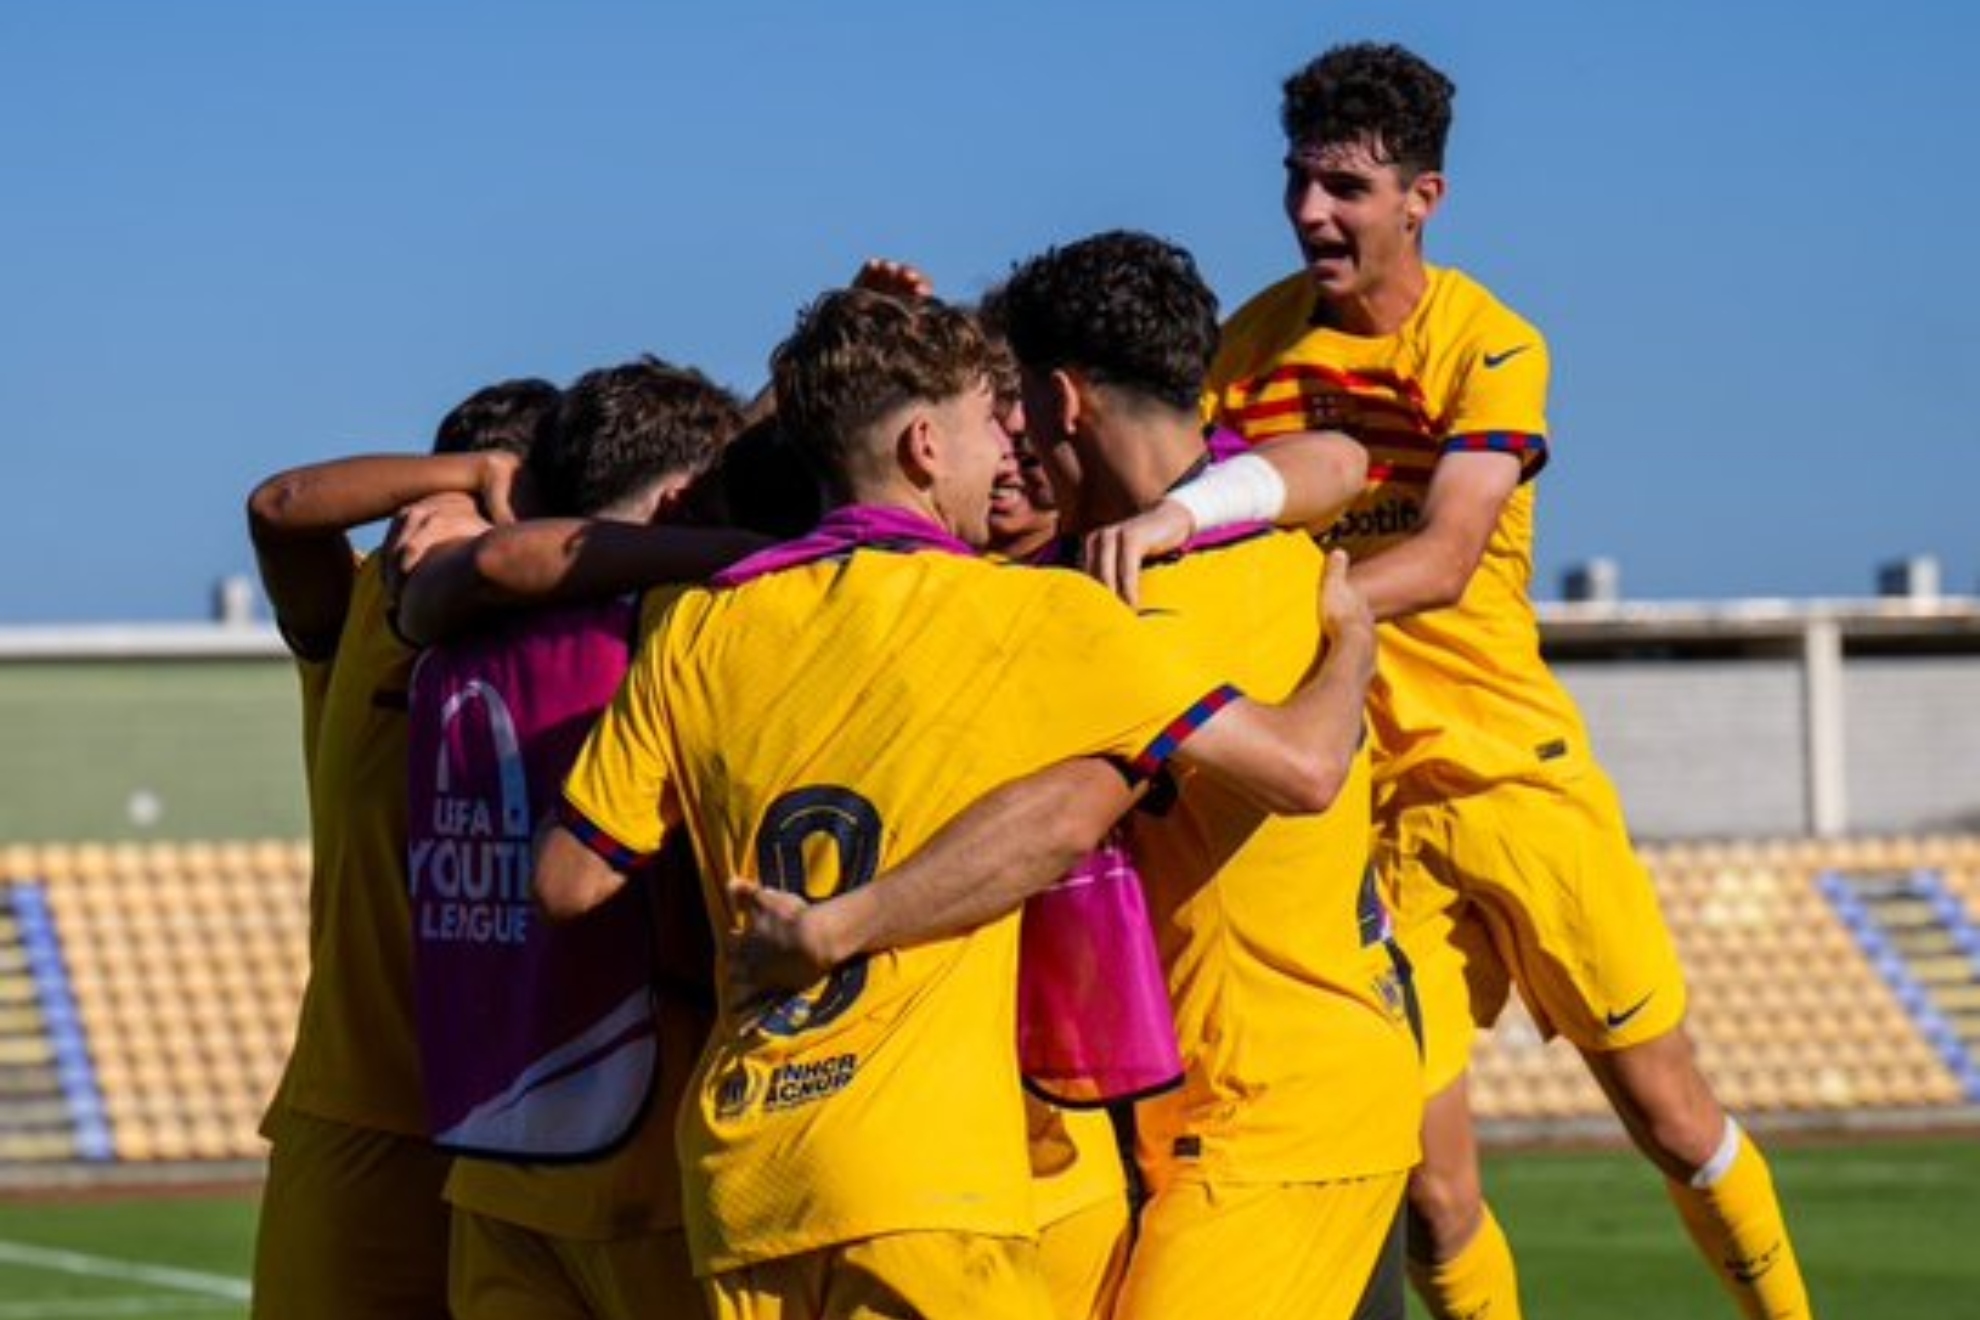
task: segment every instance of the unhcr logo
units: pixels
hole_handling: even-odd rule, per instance
[[[1420,505],[1414,499],[1390,499],[1366,509],[1350,510],[1324,532],[1320,539],[1324,546],[1333,547],[1345,541],[1362,541],[1388,538],[1408,534],[1416,528],[1422,517]]]
[[[764,1107],[768,1111],[790,1108],[821,1099],[845,1089],[855,1076],[858,1061],[856,1054],[846,1053],[810,1063],[793,1063],[780,1066],[773,1071],[767,1088]]]

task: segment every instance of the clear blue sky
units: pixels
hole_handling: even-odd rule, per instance
[[[240,505],[256,479],[283,467],[358,449],[423,448],[439,415],[479,384],[523,373],[557,378],[650,350],[751,390],[798,304],[875,253],[918,260],[947,292],[970,297],[1041,246],[1116,225],[1153,229],[1192,248],[1229,307],[1294,264],[1279,204],[1278,80],[1306,57],[1344,38],[1400,39],[1441,64],[1460,84],[1449,202],[1428,231],[1432,260],[1467,268],[1542,326],[1555,350],[1554,461],[1542,479],[1538,593],[1552,596],[1562,567],[1597,554],[1618,559],[1628,596],[1866,595],[1880,561],[1933,553],[1957,592],[1980,582],[1974,453],[1980,333],[1976,327],[1980,7],[1954,1],[1613,5],[1553,0],[1248,3],[612,3],[11,0],[0,8],[0,440],[10,497],[0,528],[0,623],[202,618],[215,579],[252,568]]]

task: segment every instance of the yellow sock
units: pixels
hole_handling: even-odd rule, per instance
[[[1767,1163],[1756,1145],[1745,1138],[1737,1125],[1728,1120],[1727,1138],[1719,1153],[1689,1184],[1666,1181],[1670,1196],[1695,1243],[1748,1320],[1808,1320],[1812,1312]]]
[[[1520,1320],[1521,1315],[1515,1266],[1507,1238],[1487,1205],[1478,1232],[1455,1256],[1439,1264],[1411,1258],[1408,1266],[1411,1282],[1435,1320]]]

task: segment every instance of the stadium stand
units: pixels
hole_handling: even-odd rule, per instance
[[[305,844],[285,842],[11,846],[0,853],[0,873],[17,941],[30,933],[35,912],[46,911],[47,947],[55,959],[33,982],[41,1048],[51,1064],[66,1064],[56,1087],[40,1095],[65,1101],[69,1119],[66,1144],[43,1134],[40,1146],[7,1149],[6,1157],[143,1161],[250,1159],[264,1152],[255,1128],[286,1054],[305,968],[308,858]],[[22,941],[24,966],[33,951]]]
[[[260,1159],[264,1148],[254,1128],[284,1059],[304,976],[308,857],[301,841],[199,841],[0,846],[0,1166],[90,1162],[136,1165]],[[1645,849],[1693,983],[1692,1024],[1705,1063],[1732,1108],[1765,1122],[1813,1127],[1932,1123],[1980,1103],[1980,848],[1980,835],[1667,843]],[[1544,1042],[1516,1001],[1477,1053],[1473,1098],[1490,1132],[1524,1139],[1597,1135],[1613,1130],[1605,1105],[1570,1048]]]
[[[1544,651],[1585,712],[1590,729],[1647,849],[1693,984],[1692,1023],[1709,1071],[1735,1109],[1771,1124],[1840,1127],[1980,1121],[1980,599],[1880,578],[1874,599],[1656,602],[1623,599],[1613,568],[1541,607]],[[261,1159],[255,1123],[287,1049],[304,971],[307,884],[306,819],[294,668],[273,628],[234,608],[208,624],[0,626],[0,733],[34,754],[0,758],[0,1172],[67,1169],[169,1173],[188,1161]],[[1475,1101],[1490,1138],[1614,1137],[1614,1123],[1572,1051],[1541,1039],[1516,1002],[1476,1055]]]
[[[25,929],[14,902],[0,906],[0,1162],[71,1159],[77,1154],[73,1122],[57,1065],[53,1033],[42,1007],[43,996],[37,981],[30,946],[33,936]]]
[[[1934,867],[1921,866],[1917,857],[1883,858],[1880,865],[1825,872],[1820,881],[1821,891],[1849,927],[1856,943],[1968,1095],[1980,1098],[1980,926],[1975,926],[1973,905],[1960,891],[1970,889],[1973,873],[1956,850]]]
[[[1942,1112],[1980,1101],[1980,1085],[1946,1045],[1922,997],[1895,985],[1828,891],[1858,877],[1944,875],[1946,887],[1980,897],[1980,839],[1965,835],[1859,839],[1669,843],[1645,849],[1692,984],[1691,1024],[1705,1068],[1733,1110],[1814,1125],[1877,1114],[1893,1120]],[[1607,1106],[1568,1046],[1543,1043],[1531,1020],[1516,1003],[1478,1052],[1473,1101],[1481,1118],[1514,1125],[1527,1136],[1546,1124],[1605,1124]],[[1962,974],[1970,995],[1980,975],[1971,943],[1960,958],[1940,957],[1941,970]]]

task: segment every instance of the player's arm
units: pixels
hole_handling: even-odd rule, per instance
[[[1299,432],[1266,441],[1249,451],[1269,463],[1286,483],[1285,503],[1275,521],[1281,526],[1321,529],[1332,523],[1344,508],[1363,491],[1367,483],[1368,457],[1365,447],[1346,433],[1337,431]]]
[[[610,900],[623,889],[633,868],[662,851],[683,819],[663,745],[668,725],[667,685],[660,678],[668,620],[679,602],[676,598],[647,635],[610,704],[592,726],[565,778],[558,807],[541,822],[536,831],[532,885],[537,905],[551,921],[574,920]]]
[[[1426,487],[1420,519],[1407,538],[1357,560],[1352,573],[1380,622],[1455,605],[1462,599],[1485,554],[1507,504],[1521,482],[1536,476],[1548,459],[1544,413],[1551,366],[1546,344],[1535,329],[1515,318],[1495,325],[1475,346],[1479,353],[1449,406],[1443,445]]]
[[[391,516],[410,503],[441,492],[456,491],[505,502],[518,460],[504,453],[450,455],[374,455],[340,459],[289,470],[266,479],[252,491],[247,504],[249,530],[260,572],[278,626],[298,654],[319,658],[333,651],[348,609],[355,569],[349,530]]]
[[[519,606],[606,599],[661,583],[702,581],[771,543],[766,538],[740,530],[640,524],[609,520],[546,518],[516,522],[432,554],[407,580],[399,599],[398,628],[409,641],[424,645],[456,634],[496,613]]]
[[[406,640],[423,644],[405,635],[399,623],[401,600],[407,582],[431,561],[441,558],[457,547],[464,547],[494,527],[475,498],[461,493],[450,492],[426,497],[403,510],[393,521],[380,550],[394,629]]]
[[[1348,576],[1346,555],[1337,551],[1329,554],[1321,601],[1323,643],[1308,676],[1284,702],[1276,706],[1240,699],[1200,725],[1174,753],[1176,760],[1218,776],[1263,809],[1279,814],[1312,814],[1327,811],[1348,779],[1363,733],[1363,709],[1375,666],[1375,626],[1366,602]]]
[[[1059,764],[1002,786],[955,816],[918,851],[868,884],[815,903],[741,878],[730,882],[731,900],[745,922],[730,944],[732,974],[741,997],[772,990],[797,990],[854,955],[958,935],[1015,910],[1032,894],[1052,884],[1095,847],[1136,796],[1119,769],[1102,759],[1087,758]]]
[[[1132,606],[1138,605],[1138,577],[1142,563],[1178,548],[1197,535],[1247,521],[1318,530],[1330,525],[1366,485],[1368,460],[1365,447],[1342,432],[1322,431],[1285,435],[1219,462],[1133,518],[1088,534],[1083,547],[1084,568]]]
[[[746,924],[731,942],[731,974],[739,994],[801,988],[850,956],[956,934],[1013,910],[1032,894],[1052,883],[1094,848],[1139,792],[1114,765],[1090,758],[1063,763],[1005,785],[953,818],[921,850],[869,884],[816,903],[742,879],[731,880],[730,893]],[[1362,709],[1374,659],[1374,626],[1345,572],[1345,555],[1331,555],[1322,600],[1324,653],[1305,683],[1281,706],[1266,706],[1240,698],[1195,726],[1174,757],[1227,780],[1270,811],[1323,812],[1346,780],[1361,737]]]
[[[608,902],[626,886],[631,871],[664,849],[680,819],[680,807],[651,748],[650,711],[645,710],[656,681],[637,658],[611,703],[594,726],[569,773],[558,809],[539,824],[535,837],[532,888],[537,906],[553,923],[577,919]],[[617,819],[620,829],[651,832],[636,844],[600,822]]]
[[[1522,479],[1522,461],[1515,455],[1485,451],[1445,453],[1436,464],[1427,490],[1420,523],[1406,539],[1355,562],[1351,576],[1379,622],[1456,604],[1462,597],[1485,552],[1505,506]]]
[[[615,865],[582,841],[568,826],[552,821],[540,832],[536,845],[532,888],[539,908],[553,921],[570,921],[599,907],[616,895],[627,883],[626,869]]]

